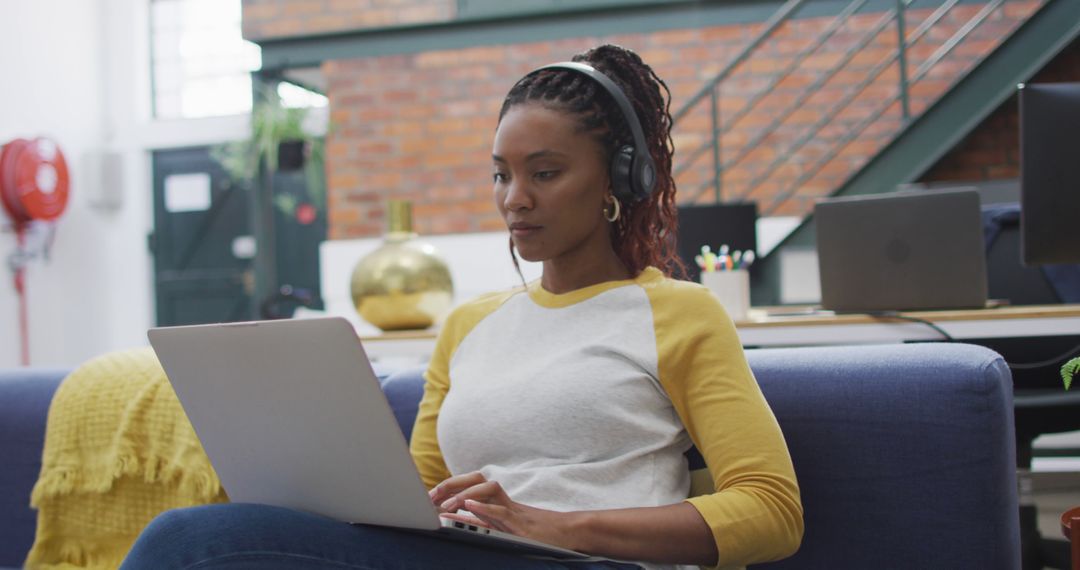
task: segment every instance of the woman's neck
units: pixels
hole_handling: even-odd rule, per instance
[[[589,263],[567,260],[548,260],[543,263],[543,274],[541,278],[541,285],[546,291],[556,294],[561,294],[604,282],[627,279],[632,277],[631,273],[613,251],[610,256],[604,256],[599,259]]]

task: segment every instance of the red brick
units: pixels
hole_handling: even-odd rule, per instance
[[[260,2],[244,2],[242,5],[242,21],[261,21],[270,20],[278,17],[281,12],[280,6],[276,3]]]
[[[415,154],[407,154],[403,155],[392,156],[384,159],[380,159],[378,166],[383,168],[390,169],[410,170],[421,166],[424,160],[423,156]]]
[[[379,105],[377,106],[368,106],[360,109],[354,114],[359,122],[371,122],[394,118],[395,114],[393,108],[387,105]]]
[[[380,95],[379,99],[383,104],[398,105],[403,105],[415,102],[419,100],[419,93],[416,89],[410,88],[404,89],[391,89],[383,91]]]
[[[433,137],[425,136],[419,137],[412,137],[399,140],[398,148],[400,152],[412,154],[422,154],[440,148],[441,145],[439,140]]]
[[[448,133],[466,131],[469,127],[469,120],[462,118],[442,118],[429,121],[425,124],[425,131],[430,135],[440,135]]]
[[[685,45],[701,42],[701,30],[697,29],[677,29],[653,33],[649,39],[650,44],[656,46]]]
[[[469,133],[467,134],[451,135],[441,138],[440,143],[446,148],[460,150],[471,150],[481,148],[486,148],[490,144],[491,138],[487,133]]]
[[[427,104],[415,104],[413,105],[402,105],[396,107],[396,116],[401,119],[408,120],[429,119],[437,114],[437,110],[434,106]]]
[[[404,175],[400,172],[373,172],[366,174],[361,178],[363,186],[369,188],[396,188],[401,185]]]
[[[314,14],[319,14],[323,12],[325,8],[321,0],[292,0],[282,4],[282,18],[288,18],[301,17]]]
[[[352,147],[347,141],[332,138],[328,143],[326,148],[327,156],[332,159],[345,157],[349,155]]]
[[[258,27],[258,34],[249,37],[259,37],[263,38],[270,37],[282,37],[299,35],[307,30],[304,25],[300,20],[275,20],[263,24]]]
[[[379,130],[384,135],[392,137],[417,136],[423,134],[423,123],[415,121],[395,121],[390,123],[384,123]]]
[[[331,225],[349,225],[360,221],[361,218],[359,209],[355,208],[340,208],[333,208],[328,211],[328,218]]]
[[[425,166],[431,168],[452,167],[483,163],[490,161],[490,157],[485,157],[479,153],[469,153],[459,152],[452,149],[442,148],[440,152],[427,158],[424,162]]]

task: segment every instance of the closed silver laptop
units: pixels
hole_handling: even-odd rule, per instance
[[[814,209],[822,301],[822,308],[840,312],[868,312],[943,309],[981,308],[987,303],[987,275],[979,196],[976,190],[899,191],[886,194],[829,199],[818,202]]]

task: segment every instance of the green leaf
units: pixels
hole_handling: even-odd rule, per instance
[[[1070,389],[1073,377],[1080,371],[1080,357],[1076,357],[1065,363],[1061,369],[1061,375],[1063,380],[1064,386],[1066,390]]]
[[[220,165],[234,182],[245,187],[252,187],[258,176],[261,163],[272,171],[277,170],[279,144],[284,141],[297,140],[306,142],[308,156],[304,168],[306,196],[275,196],[274,201],[277,208],[287,215],[292,215],[300,201],[310,202],[318,211],[326,211],[325,141],[321,138],[313,137],[303,130],[303,124],[308,112],[306,108],[288,108],[282,106],[276,92],[267,86],[257,92],[250,119],[250,134],[248,139],[211,147],[211,158]]]
[[[288,194],[280,194],[273,197],[275,205],[285,216],[289,217],[293,216],[298,205],[298,201],[296,197]]]

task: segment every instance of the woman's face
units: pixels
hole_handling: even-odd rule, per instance
[[[612,250],[608,223],[603,217],[606,196],[609,192],[608,170],[600,144],[590,134],[579,132],[573,116],[536,104],[526,103],[515,106],[505,114],[496,132],[493,149],[494,191],[496,206],[510,230],[513,242],[522,258],[531,261],[557,261],[561,259],[589,262],[590,256],[610,254]]]

